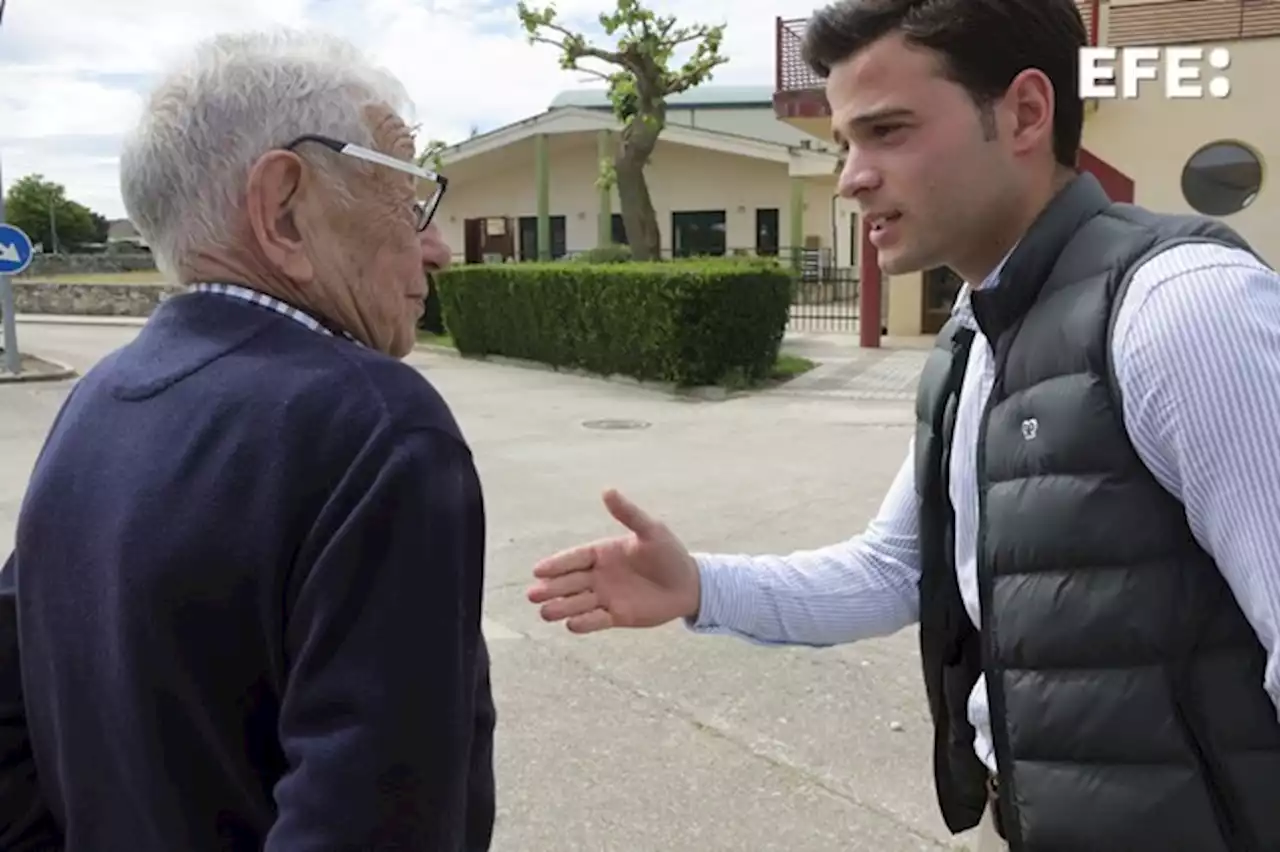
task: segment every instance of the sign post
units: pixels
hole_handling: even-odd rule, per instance
[[[24,271],[31,262],[33,250],[32,242],[26,233],[14,226],[4,223],[3,194],[0,190],[0,308],[3,312],[4,350],[6,371],[16,375],[20,372],[20,357],[16,332],[15,301],[12,284],[9,276]]]
[[[0,310],[3,314],[3,325],[5,364],[7,371],[16,375],[20,372],[20,356],[16,334],[15,299],[9,276],[26,268],[31,259],[32,247],[29,237],[22,231],[5,224],[4,194],[3,178],[0,174]],[[0,21],[2,21],[7,0],[0,0]]]

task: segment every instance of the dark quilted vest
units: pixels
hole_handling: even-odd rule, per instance
[[[996,357],[996,379],[980,432],[978,570],[984,629],[975,631],[961,603],[954,570],[952,509],[947,492],[949,445],[957,396],[972,335],[953,322],[944,329],[922,375],[917,403],[916,481],[921,498],[921,644],[927,691],[935,726],[935,775],[939,802],[948,826],[957,833],[978,823],[986,801],[986,770],[975,756],[965,703],[980,672],[987,673],[1004,824],[1012,852],[1264,852],[1280,851],[1280,721],[1263,687],[1265,653],[1211,557],[1194,541],[1181,504],[1160,486],[1138,458],[1124,429],[1110,363],[1110,330],[1130,272],[1153,251],[1190,238],[1249,248],[1236,233],[1210,219],[1160,215],[1109,201],[1095,179],[1083,174],[1062,191],[1039,218],[1003,269],[998,287],[973,294],[974,314]]]

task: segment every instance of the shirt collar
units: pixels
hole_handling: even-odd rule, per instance
[[[215,282],[200,282],[190,285],[188,289],[193,292],[215,294],[247,302],[283,315],[316,332],[329,336],[341,337],[358,345],[364,345],[348,332],[333,327],[328,323],[304,310],[268,294],[240,285]]]
[[[964,283],[954,303],[951,316],[971,321],[973,320],[971,298],[973,290],[984,290],[996,286],[999,281],[1000,274],[1017,247],[1017,242],[1006,254],[997,265],[976,287],[968,282]]]

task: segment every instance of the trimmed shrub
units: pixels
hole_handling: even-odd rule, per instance
[[[632,260],[632,251],[628,245],[613,244],[608,246],[593,248],[573,257],[573,262],[591,263],[591,264],[628,262]]]
[[[768,378],[776,361],[788,318],[792,283],[792,274],[772,261],[748,262],[738,259],[674,263],[534,263],[455,266],[437,277],[445,325],[463,355],[496,355],[532,360],[555,366],[690,386],[716,384],[752,384]]]
[[[438,285],[436,284],[434,275],[427,275],[428,288],[424,303],[424,311],[418,325],[419,329],[435,335],[443,335],[445,332]]]

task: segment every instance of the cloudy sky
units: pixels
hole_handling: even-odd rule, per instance
[[[485,131],[542,111],[558,91],[599,85],[585,75],[559,70],[555,49],[526,43],[512,0],[9,0],[0,33],[0,149],[5,187],[24,174],[39,173],[66,186],[69,195],[110,218],[124,216],[117,186],[117,156],[121,134],[136,118],[143,96],[161,70],[195,40],[222,29],[247,29],[280,24],[320,27],[347,36],[402,79],[414,97],[421,141],[436,137],[450,142],[463,140],[474,125]],[[719,70],[713,83],[772,85],[774,57],[774,17],[806,17],[821,0],[701,0],[687,23],[727,24],[725,51],[731,61]],[[559,0],[559,19],[569,25],[593,27],[598,13],[615,7],[615,0]],[[649,7],[660,13],[674,10],[675,0],[651,0]]]

